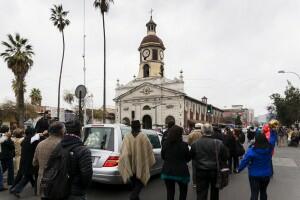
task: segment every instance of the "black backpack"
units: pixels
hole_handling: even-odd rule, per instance
[[[69,174],[70,163],[71,151],[77,145],[64,148],[60,142],[55,148],[50,157],[47,163],[41,182],[41,195],[43,199],[56,200],[62,200],[67,198],[70,194],[71,178]]]

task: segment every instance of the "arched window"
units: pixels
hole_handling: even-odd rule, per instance
[[[143,77],[145,78],[150,76],[150,68],[148,64],[145,64],[143,68]]]
[[[150,106],[147,105],[143,107],[143,110],[151,110]]]

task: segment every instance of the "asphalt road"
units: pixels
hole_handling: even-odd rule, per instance
[[[270,200],[299,200],[300,198],[300,158],[300,148],[289,148],[285,147],[276,150],[274,161],[275,175],[270,184],[268,192]],[[130,186],[119,185],[117,186],[93,183],[88,190],[88,200],[127,200],[130,192]],[[220,192],[220,200],[242,200],[251,198],[247,176],[247,169],[243,173],[231,176],[230,185]],[[152,178],[147,187],[141,192],[141,200],[161,200],[166,199],[166,191],[163,183],[158,176]],[[21,195],[21,199],[28,200],[32,200],[39,199],[32,196],[33,192],[32,189],[28,186]],[[0,192],[0,200],[12,200],[17,199],[6,192]],[[188,196],[188,200],[195,200],[196,198],[195,192],[190,184]]]

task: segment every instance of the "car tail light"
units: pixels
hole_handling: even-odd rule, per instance
[[[103,165],[103,167],[113,167],[118,166],[119,158],[119,156],[109,156],[108,158]]]

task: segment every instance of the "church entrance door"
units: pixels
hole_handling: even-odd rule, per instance
[[[146,114],[143,118],[143,128],[146,129],[152,129],[152,120],[151,116],[147,115]]]

